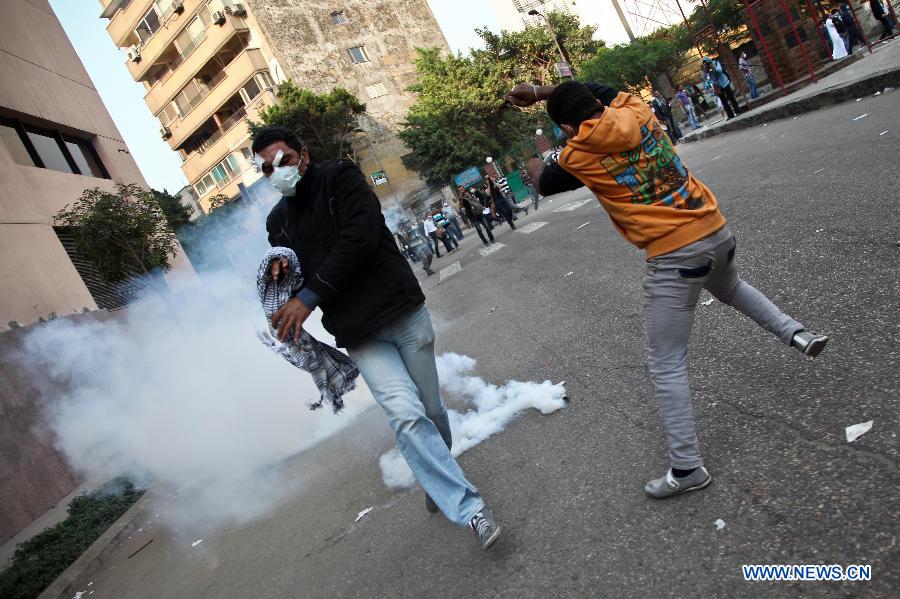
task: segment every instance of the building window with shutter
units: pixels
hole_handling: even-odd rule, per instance
[[[367,94],[370,99],[378,98],[384,96],[388,94],[385,84],[383,82],[379,82],[379,83],[367,86],[366,89]]]
[[[363,45],[358,47],[353,47],[348,49],[348,52],[351,58],[352,62],[357,64],[361,63],[368,62],[370,59]]]
[[[341,25],[349,23],[349,20],[343,11],[333,11],[331,14],[332,23],[336,25]]]

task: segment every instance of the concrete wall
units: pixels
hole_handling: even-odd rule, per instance
[[[31,370],[27,357],[22,354],[22,340],[34,327],[30,327],[0,333],[0,546],[77,487],[80,481],[54,447],[54,435],[42,425],[42,405],[38,391],[46,382]],[[102,310],[71,317],[75,322],[104,321],[117,317],[107,311]]]
[[[442,32],[425,0],[343,0],[337,3],[330,0],[248,0],[247,4],[286,74],[299,85],[320,93],[342,86],[354,93],[367,107],[368,117],[362,125],[368,132],[377,160],[364,139],[357,140],[356,147],[367,175],[379,169],[378,161],[383,165],[391,184],[375,187],[376,193],[384,200],[392,193],[403,196],[420,189],[425,183],[403,166],[399,158],[409,152],[397,138],[395,133],[415,98],[406,88],[416,79],[414,60],[416,47],[439,47],[448,52],[448,46]],[[365,46],[370,62],[353,64],[346,50],[357,46]],[[369,97],[367,87],[383,83],[388,94],[375,98]],[[342,10],[350,22],[338,25],[332,22],[331,12]]]

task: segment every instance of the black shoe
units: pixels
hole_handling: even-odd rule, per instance
[[[793,337],[791,345],[801,352],[810,357],[815,357],[824,350],[829,339],[826,335],[817,334],[807,331],[798,331]]]
[[[485,507],[477,514],[472,518],[469,524],[475,533],[478,542],[482,549],[487,550],[493,545],[499,536],[502,528],[493,520],[490,510]]]
[[[425,503],[426,509],[429,513],[434,514],[439,513],[439,508],[430,496],[426,492]]]
[[[435,274],[436,274],[434,270],[428,269],[426,269],[427,276],[431,276]]]

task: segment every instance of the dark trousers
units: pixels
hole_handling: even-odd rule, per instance
[[[720,93],[718,94],[728,117],[732,118],[740,112],[739,107],[737,102],[731,85],[723,86],[725,87],[720,86]]]
[[[439,237],[443,243],[448,253],[453,251],[454,249],[458,247],[458,243],[451,233],[445,229],[443,237]]]
[[[893,27],[890,19],[887,14],[886,14],[877,19],[881,24],[883,28],[883,32],[880,39],[883,39],[892,35],[893,31]]]
[[[439,251],[438,237],[436,232],[430,232],[429,236],[433,243],[434,247],[434,253],[438,259],[441,255]]]
[[[485,214],[478,217],[479,218],[470,219],[472,224],[481,240],[486,245],[488,245],[488,237],[492,243],[494,239],[492,233],[492,229]],[[487,234],[487,238],[482,230],[482,226]]]

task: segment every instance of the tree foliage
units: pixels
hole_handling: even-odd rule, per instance
[[[616,88],[635,92],[647,86],[650,80],[654,75],[668,71],[674,64],[678,56],[675,39],[662,37],[642,37],[629,44],[622,44],[607,48],[603,48],[592,58],[581,64],[581,71],[584,79],[606,84]]]
[[[280,102],[261,111],[261,123],[250,122],[250,128],[253,135],[264,126],[281,125],[293,130],[307,146],[312,157],[319,160],[345,157],[351,146],[352,131],[356,128],[358,116],[364,113],[366,108],[352,93],[342,88],[335,88],[325,94],[317,94],[309,90],[298,87],[293,81],[285,81],[278,86],[277,92]]]
[[[157,269],[167,272],[171,267],[170,259],[177,253],[178,241],[153,193],[132,184],[118,185],[115,192],[106,191],[96,188],[85,190],[80,198],[73,204],[66,206],[56,214],[55,219],[58,224],[72,228],[78,252],[93,263],[106,283],[118,283],[135,274],[148,274]]]
[[[559,53],[547,28],[543,26],[531,26],[520,32],[505,31],[498,35],[484,29],[475,31],[485,40],[485,49],[472,51],[468,56],[458,55],[442,56],[438,49],[420,49],[415,63],[418,79],[410,88],[418,96],[401,128],[400,137],[413,154],[413,166],[432,183],[445,184],[453,175],[473,165],[482,164],[487,156],[500,156],[506,149],[533,134],[534,127],[544,124],[545,117],[539,107],[529,111],[504,108],[504,97],[514,84],[523,81],[546,84],[558,81],[552,66],[559,61]],[[548,18],[571,60],[578,63],[593,54],[603,43],[592,40],[593,28],[579,26],[577,18],[559,13],[549,13]]]
[[[182,204],[181,200],[178,196],[170,194],[166,191],[152,190],[151,192],[155,200],[159,206],[172,231],[176,231],[181,227],[189,223],[191,212],[187,207]]]

